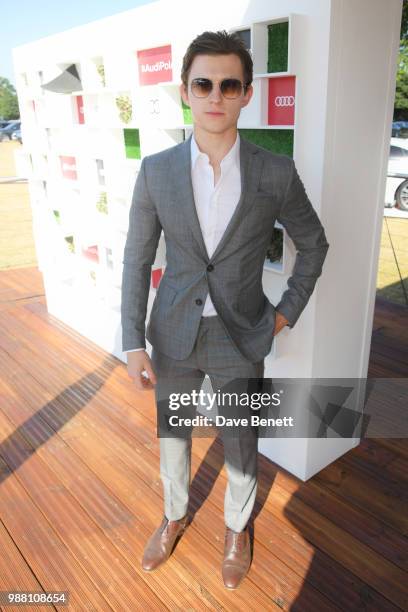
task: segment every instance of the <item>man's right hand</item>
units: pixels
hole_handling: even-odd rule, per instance
[[[129,377],[132,378],[137,389],[143,391],[143,390],[152,389],[157,382],[156,376],[153,369],[151,360],[146,351],[133,351],[127,353],[127,369]],[[147,377],[142,374],[143,370],[147,373]]]

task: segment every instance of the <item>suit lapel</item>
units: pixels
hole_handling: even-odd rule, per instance
[[[240,136],[240,161],[241,183],[241,197],[227,226],[210,260],[213,261],[217,258],[238,225],[245,215],[249,211],[256,193],[260,179],[263,162],[262,156],[258,154],[258,150]]]
[[[240,136],[240,161],[241,183],[241,196],[227,227],[211,258],[208,255],[201,229],[195,205],[193,188],[191,178],[191,136],[178,147],[174,152],[171,172],[174,198],[178,206],[185,216],[187,222],[190,226],[193,234],[206,261],[214,261],[221,251],[238,224],[249,210],[258,187],[263,163],[263,156],[259,155],[258,150]]]
[[[209,259],[202,233],[195,205],[193,188],[191,177],[191,134],[190,137],[182,143],[174,150],[172,166],[170,173],[173,185],[173,198],[175,203],[190,227],[202,254],[207,261]]]

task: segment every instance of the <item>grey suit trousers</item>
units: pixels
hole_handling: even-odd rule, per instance
[[[151,359],[157,378],[155,389],[157,407],[160,411],[160,399],[173,392],[188,393],[195,389],[199,392],[206,374],[209,376],[214,393],[230,381],[239,378],[262,378],[264,374],[264,360],[253,363],[244,358],[231,341],[218,316],[201,317],[197,338],[192,351],[186,359],[176,360],[158,351],[153,347]],[[224,506],[224,516],[225,524],[236,532],[245,528],[255,503],[257,482],[258,437],[252,427],[237,436],[223,435],[224,455],[228,481],[225,493]],[[191,435],[184,438],[178,437],[160,437],[160,472],[164,493],[164,514],[171,520],[180,519],[187,513],[191,475],[191,453],[192,441]]]

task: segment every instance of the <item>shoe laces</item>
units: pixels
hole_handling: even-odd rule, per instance
[[[232,536],[232,543],[231,550],[234,552],[242,552],[244,548],[245,536],[245,530],[241,532],[236,532],[232,530],[228,530],[231,532]],[[229,538],[228,537],[228,531],[225,535],[225,539]]]
[[[184,520],[184,516],[183,519],[172,521],[165,516],[164,515],[161,531],[161,533],[163,533],[168,530],[170,523],[171,522],[178,523],[183,520]]]

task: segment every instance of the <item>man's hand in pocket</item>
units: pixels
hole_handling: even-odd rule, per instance
[[[288,324],[288,320],[278,311],[276,311],[275,325],[274,330],[273,336],[276,336],[282,329],[284,327]]]

